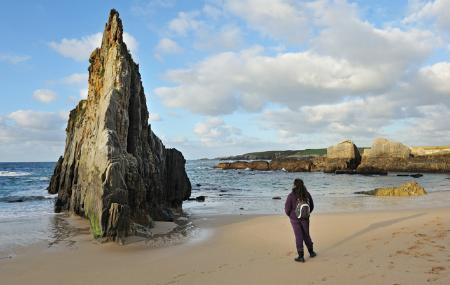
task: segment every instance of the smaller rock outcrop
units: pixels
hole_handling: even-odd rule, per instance
[[[410,182],[408,182],[401,185],[397,187],[393,187],[377,188],[373,190],[367,191],[354,192],[356,193],[354,194],[362,194],[378,196],[417,196],[426,195],[427,193],[425,189],[418,183],[414,181]]]
[[[450,173],[450,154],[443,153],[439,153],[432,155],[413,155],[410,148],[403,144],[383,139],[376,139],[372,145],[371,149],[365,150],[362,156],[361,164],[357,167],[357,172],[363,174],[376,174],[374,173],[369,173],[373,170],[377,170],[403,172],[420,172],[443,173]],[[433,147],[438,149],[441,147]]]
[[[284,170],[288,172],[310,172],[313,165],[311,160],[309,159],[279,159],[275,160],[270,161],[270,170]]]
[[[225,162],[221,162],[214,167],[226,170],[231,169],[241,170],[246,169],[262,171],[275,170],[283,170],[290,172],[307,172],[311,171],[312,164],[311,160],[303,159],[277,159],[270,162],[264,161],[245,161]]]
[[[401,158],[406,159],[411,156],[411,149],[407,146],[399,142],[391,141],[384,138],[379,138],[374,140],[371,148],[364,151],[363,156],[368,159],[379,158]]]
[[[365,175],[387,175],[388,173],[385,169],[370,165],[361,165],[356,169],[356,173],[358,174]]]
[[[327,150],[327,158],[332,159],[341,159],[354,160],[355,162],[359,162],[361,158],[360,152],[359,151],[355,144],[350,140],[345,140],[333,146],[328,147]]]
[[[355,144],[350,140],[346,140],[336,145],[327,148],[327,154],[325,162],[324,172],[329,173],[334,173],[337,171],[344,171],[353,170],[357,168],[361,161],[361,156],[359,151]]]

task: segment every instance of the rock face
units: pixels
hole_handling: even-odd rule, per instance
[[[363,155],[368,159],[375,158],[401,158],[408,159],[411,155],[411,149],[407,146],[401,143],[388,140],[384,138],[379,138],[374,140],[371,148],[364,151]]]
[[[283,170],[290,172],[307,172],[311,171],[312,165],[311,160],[305,159],[277,159],[270,162],[264,161],[247,161],[225,162],[221,162],[214,167],[226,170],[231,169],[246,169],[263,171],[274,170]]]
[[[328,147],[327,150],[327,158],[332,159],[343,159],[354,160],[359,163],[360,159],[361,161],[361,156],[359,151],[355,144],[350,140],[346,140],[333,146]]]
[[[81,101],[75,109],[71,111],[66,131],[67,138],[64,154],[58,161],[48,189],[49,193],[58,194],[55,206],[55,212],[68,211],[87,218],[90,222],[91,230],[95,237],[103,237],[111,239],[119,239],[129,234],[134,223],[146,226],[151,224],[152,219],[164,219],[169,211],[181,211],[182,201],[190,197],[191,185],[184,168],[185,160],[182,154],[175,149],[166,149],[159,138],[153,133],[148,123],[149,115],[138,66],[133,60],[123,40],[123,28],[118,12],[112,9],[104,31],[101,47],[94,50],[90,57],[88,99]]]
[[[327,154],[324,167],[324,172],[331,173],[342,170],[346,171],[353,170],[360,164],[361,160],[361,156],[359,151],[355,144],[350,140],[346,140],[336,145],[327,148]]]
[[[431,155],[412,155],[410,148],[400,143],[389,141],[385,139],[376,139],[373,144],[371,150],[365,150],[362,156],[361,164],[357,167],[357,172],[362,173],[367,173],[373,170],[385,171],[410,172],[431,172],[435,173],[439,172],[446,173],[450,173],[450,154],[442,153]]]
[[[425,189],[419,184],[417,182],[413,181],[414,182],[408,182],[401,185],[397,187],[377,188],[373,190],[367,191],[355,192],[355,194],[364,194],[378,196],[417,196],[426,195],[427,193]]]

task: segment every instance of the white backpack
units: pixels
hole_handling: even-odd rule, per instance
[[[296,216],[299,219],[309,219],[310,215],[310,207],[307,201],[302,201],[298,199],[297,201],[297,205],[295,210]]]

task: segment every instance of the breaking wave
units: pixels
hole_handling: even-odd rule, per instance
[[[31,175],[31,173],[27,172],[22,172],[18,171],[20,172],[8,171],[0,171],[0,177],[9,177],[26,176]]]

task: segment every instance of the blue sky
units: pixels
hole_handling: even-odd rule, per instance
[[[86,93],[88,57],[98,42],[110,9],[117,8],[124,24],[125,40],[139,65],[151,115],[151,126],[167,146],[179,148],[187,158],[213,157],[262,150],[325,147],[348,138],[361,146],[368,146],[374,138],[383,136],[412,145],[450,145],[450,47],[448,38],[450,29],[450,0],[420,1],[292,1],[288,0],[122,1],[37,1],[4,2],[0,14],[0,31],[3,39],[0,48],[0,73],[2,81],[0,112],[0,161],[54,161],[63,152],[67,114]]]

